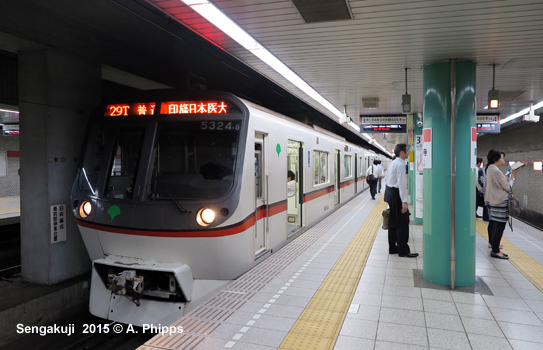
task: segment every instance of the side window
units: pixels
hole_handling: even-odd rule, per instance
[[[352,156],[350,155],[345,155],[344,158],[345,177],[345,178],[349,178],[353,176],[352,167]]]
[[[315,185],[329,182],[328,181],[328,153],[320,151],[314,151],[314,183]]]
[[[262,156],[261,158],[262,152],[262,145],[256,142],[255,147],[254,161],[255,173],[255,191],[257,199],[262,197]]]

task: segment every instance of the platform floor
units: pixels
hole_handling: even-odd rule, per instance
[[[375,202],[366,191],[237,280],[174,324],[183,327],[184,333],[168,336],[155,336],[138,350],[177,349],[241,349],[260,350],[283,349],[336,349],[340,350],[383,349],[492,349],[539,350],[543,348],[543,233],[516,221],[513,232],[506,228],[503,250],[511,256],[510,261],[490,258],[486,238],[486,223],[477,219],[476,252],[477,285],[459,290],[431,284],[422,278],[422,225],[411,224],[410,246],[412,251],[421,253],[418,258],[404,258],[388,254],[387,232],[380,227],[380,213],[386,206],[379,194]]]
[[[0,221],[5,219],[16,218],[20,216],[20,197],[0,197]]]

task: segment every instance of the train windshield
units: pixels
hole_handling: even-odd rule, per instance
[[[133,189],[135,185],[137,171],[139,164],[144,140],[145,128],[123,128],[105,123],[94,125],[91,131],[82,169],[80,171],[78,182],[79,188],[84,192],[90,195],[124,199],[132,199]],[[101,193],[101,187],[105,187],[105,192]]]
[[[154,150],[154,162],[147,194],[148,199],[186,199],[190,200],[209,199],[216,199],[224,196],[232,189],[236,167],[241,120],[223,120],[219,121],[207,120],[199,121],[186,121],[181,124],[177,123],[162,123]]]

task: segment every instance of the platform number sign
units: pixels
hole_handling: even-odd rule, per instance
[[[66,204],[61,204],[59,205],[52,205],[50,208],[50,213],[51,235],[51,243],[57,243],[62,241],[66,241]]]

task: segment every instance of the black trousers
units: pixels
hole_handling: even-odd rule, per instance
[[[376,180],[372,182],[371,181],[369,185],[370,189],[370,193],[372,198],[375,198],[377,187],[377,185],[378,181]]]
[[[401,214],[402,206],[402,202],[400,197],[398,188],[390,187],[387,186],[387,200],[390,208],[388,236],[389,248],[389,253],[393,253],[398,252],[401,256],[410,253],[410,248],[408,244],[409,236],[409,210]]]
[[[489,243],[491,244],[492,248],[492,252],[497,253],[501,252],[499,247],[503,234],[505,228],[507,223],[505,222],[500,222],[492,220],[489,221],[488,229]]]

